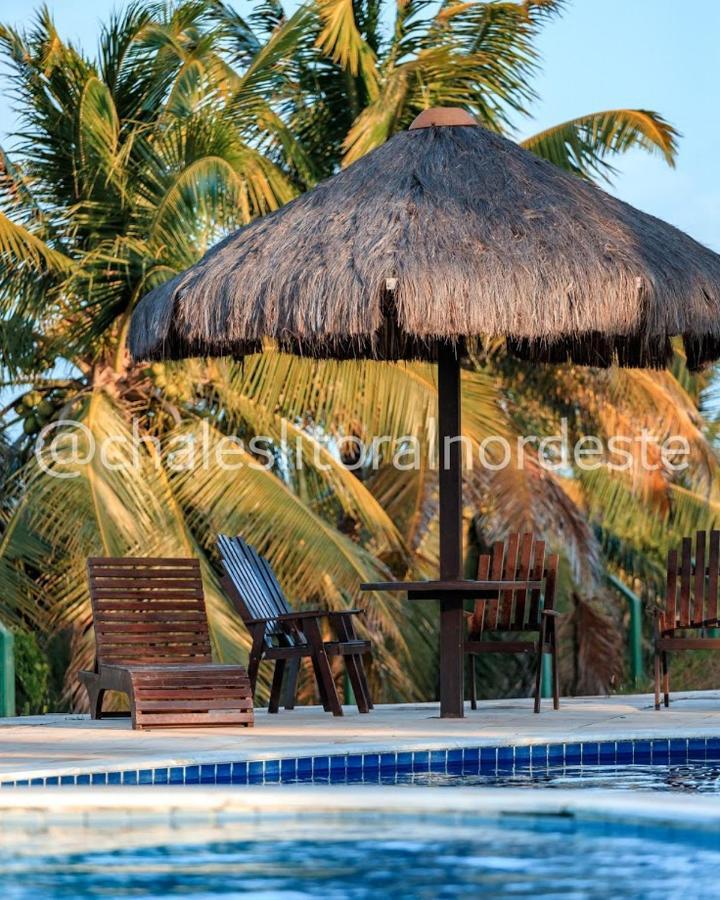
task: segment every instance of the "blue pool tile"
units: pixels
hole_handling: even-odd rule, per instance
[[[663,740],[654,740],[651,742],[652,762],[654,764],[669,762],[669,741],[665,739]]]
[[[576,765],[580,763],[582,758],[582,745],[577,743],[571,743],[564,745],[564,758],[567,765]]]
[[[516,767],[520,767],[525,768],[530,766],[530,747],[527,745],[515,747],[514,760]]]
[[[312,773],[313,777],[328,778],[330,771],[330,757],[326,756],[313,757]]]
[[[200,784],[200,769],[198,765],[184,766],[184,784]]]
[[[147,785],[153,783],[153,770],[149,769],[143,769],[138,772],[138,783],[142,785]]]
[[[29,786],[30,781],[26,779],[22,779],[20,780],[16,780],[14,784],[17,787],[25,786]]]
[[[510,746],[497,747],[497,767],[506,770],[513,767],[514,763],[514,748]]]
[[[96,772],[91,774],[91,783],[94,785],[103,785],[107,784],[107,773],[100,772],[98,773]]]
[[[69,775],[64,775],[60,777],[60,785],[75,785],[75,776]]]
[[[363,762],[362,755],[358,754],[351,754],[346,757],[346,768],[349,770],[361,770]]]
[[[547,767],[548,763],[548,746],[543,744],[539,745],[532,745],[530,748],[530,758],[533,767],[541,767],[539,768]]]
[[[613,741],[607,741],[599,743],[599,761],[604,764],[615,763],[617,759],[617,754],[616,743]]]
[[[547,748],[548,752],[548,764],[554,766],[562,764],[565,756],[565,745],[561,744],[549,744]]]
[[[380,769],[394,769],[400,765],[400,756],[408,757],[411,754],[397,754],[393,752],[384,752],[380,754]],[[411,766],[411,756],[408,764]]]
[[[200,784],[216,784],[216,766],[213,764],[204,764],[200,766],[200,773],[199,780]]]
[[[329,768],[329,776],[332,783],[342,783],[345,781],[347,774],[347,756],[331,756],[329,759],[330,770]]]
[[[669,748],[670,756],[673,762],[683,763],[687,762],[688,754],[688,748],[687,739],[682,739],[677,738],[669,740]]]
[[[357,768],[347,769],[344,783],[351,784],[361,784],[364,780],[363,768],[359,767]]]
[[[413,763],[413,753],[410,751],[403,751],[397,753],[396,765],[399,772],[408,772],[412,771]],[[383,761],[386,756],[395,756],[395,754],[383,754],[383,758],[381,760],[381,765],[383,765]]]
[[[363,782],[367,784],[379,784],[381,781],[381,771],[378,766],[374,768],[363,768]]]
[[[581,744],[581,762],[583,766],[588,765],[597,765],[599,762],[599,744],[596,742],[589,742]]]
[[[249,784],[262,784],[264,779],[264,765],[262,761],[252,761],[248,763],[248,780]]]
[[[183,784],[185,776],[185,771],[184,767],[172,767],[170,769],[169,776],[170,784],[174,785]]]
[[[90,785],[90,775],[86,773],[77,775],[76,780],[76,785]]]
[[[701,739],[692,738],[688,740],[688,761],[705,761],[706,757],[706,739]]]
[[[297,763],[296,759],[282,759],[280,762],[280,767],[281,779],[283,782],[288,781],[294,781],[297,776]]]
[[[136,785],[138,782],[138,771],[129,770],[122,773],[122,784]]]
[[[169,780],[169,768],[158,768],[153,771],[153,784],[168,784]]]
[[[302,757],[297,759],[297,771],[298,775],[306,774],[308,773],[312,774],[313,768],[313,757]]]
[[[415,751],[413,755],[412,772],[416,773],[420,772],[425,773],[429,771],[429,762],[430,760],[428,751]]]
[[[713,737],[706,740],[706,759],[714,761],[720,760],[720,738]]]
[[[447,752],[444,750],[434,750],[430,752],[430,770],[433,772],[445,772],[447,768]]]
[[[49,776],[45,778],[45,786],[56,786],[59,784],[59,780],[58,776]]]
[[[616,758],[618,763],[630,763],[633,761],[634,751],[634,741],[619,741],[616,745]]]
[[[498,748],[494,747],[483,747],[477,749],[478,756],[473,764],[473,755],[466,753],[464,760],[463,771],[469,774],[473,773],[484,774],[494,774],[497,770],[497,758]]]
[[[118,785],[122,783],[122,773],[118,771],[112,771],[107,773],[107,783],[110,785]]]
[[[44,786],[44,778],[38,777],[39,778],[34,778],[30,780],[30,786]]]
[[[453,767],[462,765],[463,759],[463,748],[456,748],[454,749],[449,749],[447,753],[447,762],[449,767]]]
[[[375,753],[363,754],[363,770],[366,772],[373,772],[380,769],[380,755]]]
[[[267,783],[280,783],[280,760],[275,759],[273,760],[266,760],[264,765],[265,781]]]
[[[639,740],[633,742],[633,763],[648,763],[651,761],[652,753],[651,742],[648,740]]]
[[[216,775],[215,784],[231,784],[231,764],[226,763],[216,765]]]
[[[243,761],[244,762],[232,762],[231,777],[232,784],[247,784],[248,778],[248,768],[247,763]]]

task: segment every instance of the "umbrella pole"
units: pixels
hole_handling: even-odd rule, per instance
[[[459,438],[461,434],[461,404],[460,363],[454,346],[440,343],[438,351],[438,392],[439,414],[438,420],[439,464],[440,580],[455,580],[463,577],[462,530],[462,456]],[[461,718],[464,714],[463,696],[464,692],[464,606],[462,598],[441,600],[440,643],[440,692],[441,718]]]

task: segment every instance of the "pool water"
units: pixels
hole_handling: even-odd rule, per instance
[[[474,773],[466,767],[448,767],[446,772],[378,774],[377,778],[364,777],[362,783],[433,786],[531,787],[568,789],[587,788],[624,791],[665,791],[687,793],[720,794],[720,763],[697,763],[655,765],[647,764],[568,766],[549,767],[534,770],[529,767],[516,767],[505,772],[485,773]],[[350,775],[344,783],[355,784],[360,783]]]
[[[236,836],[231,825],[224,825],[222,837],[200,841],[189,831],[178,830],[171,841],[117,849],[83,850],[0,856],[0,875],[5,900],[65,898],[69,900],[176,897],[191,900],[251,896],[255,898],[314,898],[360,900],[370,898],[436,898],[512,895],[517,896],[608,898],[720,897],[720,844],[717,833],[690,833],[662,827],[588,824],[558,817],[493,821],[465,817],[421,820],[379,815],[348,818],[314,835],[312,819],[302,826],[277,823],[274,836],[248,840],[246,824]],[[84,846],[93,845],[89,835]]]

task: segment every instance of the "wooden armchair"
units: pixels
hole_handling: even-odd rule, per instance
[[[285,709],[293,709],[299,664],[304,657],[311,660],[323,708],[337,716],[342,715],[342,707],[337,695],[328,657],[341,656],[344,660],[359,712],[367,714],[373,707],[363,663],[363,655],[371,651],[371,641],[358,639],[352,619],[363,611],[358,609],[329,612],[318,610],[295,611],[291,607],[268,561],[239,537],[231,538],[219,535],[218,546],[226,574],[222,581],[224,588],[238,610],[252,637],[248,671],[254,694],[260,662],[267,660],[275,663],[268,709],[270,713],[278,713],[284,673],[288,663]],[[335,640],[323,641],[320,621],[326,617],[335,633]]]
[[[670,699],[669,662],[668,652],[672,651],[720,649],[720,637],[706,634],[706,630],[720,627],[718,599],[718,577],[720,566],[720,531],[714,530],[709,533],[709,548],[706,531],[696,533],[694,555],[691,537],[683,537],[680,555],[676,549],[668,553],[666,587],[664,607],[657,611],[655,619],[654,660],[655,668],[655,708],[659,710],[661,705],[660,696],[662,690],[665,708],[669,706]]]
[[[470,658],[471,708],[477,709],[475,656],[485,653],[499,653],[510,654],[527,653],[535,655],[535,672],[534,713],[540,713],[542,668],[543,654],[550,653],[552,660],[554,710],[559,708],[559,687],[557,657],[556,613],[554,606],[558,559],[557,555],[550,555],[545,561],[545,543],[528,534],[510,534],[506,545],[502,542],[494,543],[492,554],[479,556],[477,579],[521,583],[520,587],[489,592],[476,601],[473,613],[469,614],[468,633],[465,643],[465,652]],[[507,635],[537,632],[537,638],[504,640]],[[545,583],[543,592],[539,585],[543,579]]]

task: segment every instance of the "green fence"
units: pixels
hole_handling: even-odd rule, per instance
[[[16,711],[15,698],[15,676],[14,653],[14,641],[12,633],[0,623],[0,717],[14,716]]]

